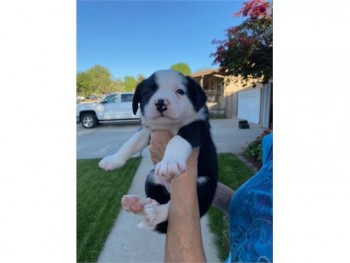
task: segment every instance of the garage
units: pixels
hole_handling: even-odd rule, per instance
[[[246,90],[238,92],[238,113],[237,115],[238,119],[242,119],[246,120],[251,123],[255,124],[259,124],[260,118],[260,111],[261,93],[261,89],[257,88]]]

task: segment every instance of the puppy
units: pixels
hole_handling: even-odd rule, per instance
[[[200,147],[198,159],[198,171],[197,188],[200,212],[201,217],[208,210],[211,204],[216,190],[218,169],[216,149],[211,136],[208,115],[208,110],[205,103],[207,98],[203,90],[196,81],[174,70],[164,70],[156,72],[139,84],[136,88],[133,100],[133,109],[134,115],[140,108],[143,127],[137,132],[113,155],[103,158],[98,165],[103,169],[111,170],[121,167],[131,156],[140,151],[148,145],[150,138],[150,131],[155,130],[169,130],[175,135],[170,140],[166,147],[163,158],[148,175],[145,184],[145,189],[148,199],[142,200],[135,196],[124,196],[122,203],[125,210],[135,213],[143,212],[146,218],[140,227],[155,230],[161,233],[166,233],[171,188],[170,181],[173,177],[180,175],[186,170],[186,162],[194,147]]]

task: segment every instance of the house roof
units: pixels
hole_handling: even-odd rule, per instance
[[[215,69],[211,70],[213,69],[198,72],[190,74],[191,77],[199,77],[207,75],[222,73],[223,73],[221,69],[219,68],[220,69]]]

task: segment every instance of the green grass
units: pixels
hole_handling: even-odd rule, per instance
[[[99,160],[77,160],[77,262],[96,262],[106,239],[113,225],[121,207],[120,203],[121,197],[127,193],[130,187],[134,175],[140,163],[141,157],[131,159],[121,168],[117,170],[108,172],[104,171],[98,167]]]
[[[229,153],[218,153],[219,173],[219,181],[224,184],[235,190],[252,176],[254,173],[251,168],[246,165],[241,161],[234,155]],[[209,210],[208,214],[209,218],[209,225],[211,230],[214,234],[214,243],[216,244],[219,258],[223,263],[229,254],[230,247],[229,246],[230,242],[229,238],[228,223],[228,219],[226,215],[220,210],[212,206]]]
[[[96,262],[106,239],[111,229],[120,210],[120,203],[121,197],[127,193],[129,189],[134,175],[140,163],[141,158],[132,158],[123,168],[110,172],[104,171],[98,167],[99,160],[77,160],[77,262]],[[247,166],[234,155],[229,153],[218,153],[219,171],[219,181],[235,190],[254,174],[251,168]],[[210,228],[215,237],[214,241],[218,250],[220,260],[224,261],[229,253],[229,245],[228,220],[224,213],[212,206],[208,212]]]

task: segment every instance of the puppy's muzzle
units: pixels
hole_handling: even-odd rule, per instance
[[[156,101],[155,104],[157,111],[162,114],[162,113],[168,109],[167,107],[168,105],[168,100],[160,99]]]

